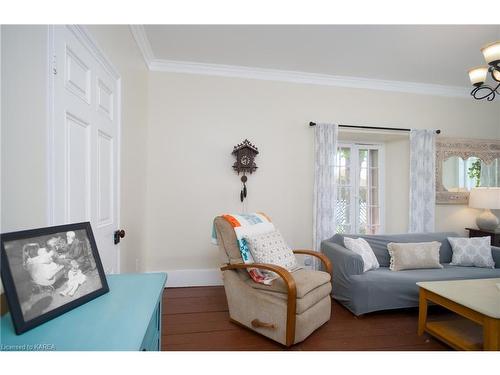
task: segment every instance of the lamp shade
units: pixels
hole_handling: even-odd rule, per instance
[[[486,80],[487,75],[488,71],[488,68],[484,66],[480,66],[482,67],[476,67],[469,70],[469,77],[472,84],[473,85],[482,85]]]
[[[473,188],[470,193],[469,200],[469,207],[484,209],[500,209],[500,187],[481,187],[479,188]]]
[[[491,65],[494,65],[500,63],[500,41],[496,41],[487,45],[482,48],[481,49],[481,53],[482,52],[486,62]]]

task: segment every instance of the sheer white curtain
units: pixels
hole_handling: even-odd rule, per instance
[[[337,148],[338,130],[338,126],[334,124],[318,123],[315,128],[315,141],[314,145],[315,151],[314,190],[313,227],[313,245],[315,251],[320,251],[320,247],[321,241],[329,238],[335,234],[336,226],[335,208],[336,202],[336,181],[335,168]],[[318,268],[318,263],[315,259],[315,267]]]
[[[436,135],[434,130],[418,130],[412,129],[410,133],[410,192],[409,233],[424,232],[433,232],[435,224],[435,158],[436,152],[435,139]]]

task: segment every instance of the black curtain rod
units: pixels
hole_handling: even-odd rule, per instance
[[[350,125],[346,125],[340,124],[339,127],[348,128],[367,129],[385,130],[400,131],[409,131],[412,129],[404,128],[392,128],[386,127],[368,126]],[[309,126],[315,126],[316,124],[315,122],[311,122],[310,121]],[[440,129],[436,130],[436,133],[440,135],[441,131]]]

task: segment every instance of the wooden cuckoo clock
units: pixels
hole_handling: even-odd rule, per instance
[[[235,163],[233,164],[233,168],[238,174],[242,173],[241,181],[243,185],[242,189],[240,192],[240,199],[242,203],[247,195],[247,188],[246,186],[247,178],[246,174],[248,173],[252,174],[258,168],[256,165],[254,160],[256,155],[259,153],[257,147],[250,142],[246,139],[243,142],[235,146],[234,146],[232,154],[235,155],[236,159]]]

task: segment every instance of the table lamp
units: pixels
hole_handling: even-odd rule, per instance
[[[499,224],[499,220],[491,211],[491,209],[500,209],[500,187],[481,187],[477,188],[473,188],[470,193],[469,200],[469,207],[484,209],[484,210],[476,219],[476,223],[479,229],[486,231],[494,231]]]

